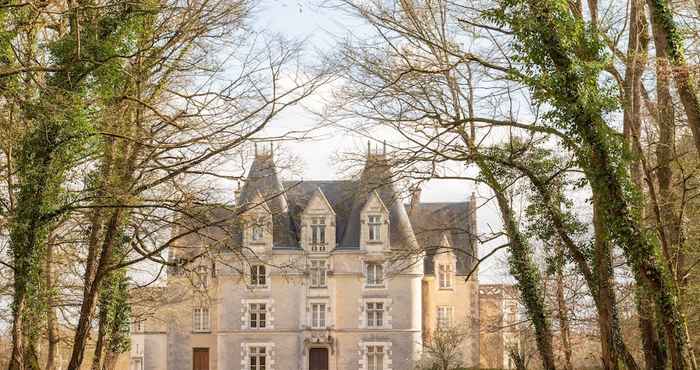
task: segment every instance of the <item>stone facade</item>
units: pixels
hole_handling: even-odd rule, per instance
[[[509,354],[510,349],[519,349],[521,344],[520,325],[522,321],[520,315],[520,308],[517,296],[517,291],[513,285],[503,284],[482,284],[479,289],[480,311],[480,341],[482,350],[480,354],[480,367],[488,369],[514,369],[515,366]]]
[[[278,179],[271,153],[257,154],[234,207],[210,207],[181,222],[173,236],[191,228],[198,231],[177,239],[170,251],[170,260],[174,266],[169,269],[163,303],[134,329],[131,362],[133,370],[286,370],[290,369],[319,370],[411,370],[420,356],[423,340],[429,340],[429,332],[441,324],[460,325],[470,334],[461,345],[466,366],[477,366],[479,361],[479,308],[477,272],[475,268],[475,201],[447,203],[421,203],[417,192],[410,205],[404,205],[393,185],[390,160],[386,155],[370,153],[360,178],[349,181],[299,181],[283,182]]]

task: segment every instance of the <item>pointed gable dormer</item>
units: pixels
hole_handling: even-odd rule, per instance
[[[263,199],[272,219],[271,224],[271,238],[270,245],[287,247],[297,245],[295,233],[293,228],[290,216],[289,208],[284,188],[279,178],[274,160],[272,145],[268,151],[259,150],[256,146],[254,159],[237,202],[238,206],[251,209],[260,203],[253,200],[259,194]]]
[[[336,216],[334,209],[321,189],[317,188],[313,193],[302,213],[301,218],[301,240],[302,248],[308,252],[315,253],[324,253],[333,250],[336,244],[335,236]]]
[[[377,192],[373,190],[368,196],[366,201],[360,212],[361,235],[360,242],[361,249],[373,252],[378,252],[390,249],[390,241],[389,228],[390,220],[389,218],[390,214],[388,209]]]
[[[443,232],[439,245],[436,249],[433,257],[433,261],[435,269],[435,275],[438,283],[437,286],[439,290],[450,290],[454,288],[454,279],[456,268],[456,264],[457,260],[452,246],[448,237],[447,232]]]
[[[249,208],[245,210],[241,217],[242,223],[241,227],[243,231],[243,243],[245,247],[256,252],[265,252],[272,248],[274,231],[273,214],[264,196],[260,191],[256,191],[248,204]]]
[[[412,227],[401,198],[395,187],[396,178],[392,175],[392,168],[390,159],[386,152],[386,147],[382,152],[374,151],[368,146],[367,159],[358,183],[358,189],[355,194],[352,210],[340,244],[344,248],[363,248],[369,245],[369,221],[375,221],[376,219],[369,220],[363,212],[369,202],[375,202],[377,198],[382,202],[388,213],[385,219],[379,222],[385,225],[383,237],[385,242],[379,246],[383,248],[398,248],[412,250],[419,249]]]

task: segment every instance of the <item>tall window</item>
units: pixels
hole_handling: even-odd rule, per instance
[[[193,332],[206,332],[210,331],[210,322],[209,307],[196,307],[193,311]]]
[[[264,218],[260,217],[258,218],[257,218],[252,226],[251,233],[251,240],[254,241],[260,241],[263,239],[264,231]]]
[[[367,346],[367,370],[383,370],[384,348],[383,346]]]
[[[195,275],[195,285],[197,288],[206,289],[208,286],[208,270],[206,266],[200,266],[196,268]]]
[[[311,222],[312,240],[312,251],[325,251],[326,249],[325,242],[326,244],[326,232],[325,217],[313,217]]]
[[[266,347],[249,347],[249,370],[266,370]]]
[[[267,287],[266,265],[250,265],[251,271],[250,276],[251,282],[250,280],[250,285],[254,287]]]
[[[381,239],[380,229],[381,225],[381,216],[375,215],[373,216],[368,216],[369,238],[370,241],[380,241]]]
[[[311,287],[326,287],[326,280],[327,268],[325,260],[311,260],[310,272],[311,276]]]
[[[379,263],[367,263],[367,272],[366,285],[369,287],[383,287],[384,283],[383,265]]]
[[[382,327],[383,325],[384,304],[381,302],[370,302],[366,304],[367,327]]]
[[[438,327],[445,328],[449,327],[452,323],[453,309],[451,306],[439,306],[437,313],[437,321]]]
[[[449,263],[445,264],[439,264],[439,288],[443,289],[447,289],[452,288],[453,282],[453,273],[452,264]]]
[[[326,328],[326,304],[322,303],[312,303],[311,306],[311,324],[312,328]]]
[[[266,303],[251,303],[249,306],[249,328],[266,328]]]

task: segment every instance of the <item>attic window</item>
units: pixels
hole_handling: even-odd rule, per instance
[[[255,222],[252,227],[251,234],[251,240],[254,241],[259,241],[263,239],[264,227],[264,219],[262,218],[258,218]]]
[[[381,227],[381,216],[377,215],[368,215],[369,238],[370,241],[381,241],[380,225]]]
[[[326,232],[325,217],[313,217],[311,221],[312,251],[325,251],[326,237]]]
[[[448,263],[440,264],[438,272],[439,276],[439,289],[451,289],[453,285],[453,273],[452,264]]]

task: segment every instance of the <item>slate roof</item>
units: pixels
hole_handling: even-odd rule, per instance
[[[465,275],[469,273],[476,262],[476,253],[474,233],[473,210],[473,200],[466,202],[420,203],[406,206],[416,236],[423,249],[425,249],[428,257],[434,256],[441,244],[445,235],[457,259],[456,274]],[[433,258],[424,258],[424,274],[434,274]]]
[[[411,250],[418,252],[424,249],[432,257],[445,234],[451,246],[465,253],[457,253],[457,274],[463,275],[469,272],[476,261],[470,256],[476,255],[470,232],[473,224],[470,215],[470,202],[442,203],[418,203],[411,206],[404,204],[394,184],[389,161],[384,155],[373,154],[368,156],[365,167],[358,180],[307,181],[280,181],[271,154],[258,154],[253,162],[244,185],[236,202],[236,206],[251,206],[258,193],[264,198],[267,206],[273,214],[273,249],[300,250],[300,218],[307,204],[317,189],[322,191],[336,214],[336,249],[359,250],[361,230],[360,214],[370,195],[376,192],[389,211],[391,247]],[[235,219],[237,213],[232,207],[212,206],[205,211],[207,221],[228,219],[225,225],[217,226],[207,233],[210,240],[220,237],[229,240],[226,247],[240,246],[242,234]],[[433,258],[425,258],[425,274],[434,274]],[[199,245],[192,240],[192,245]]]

